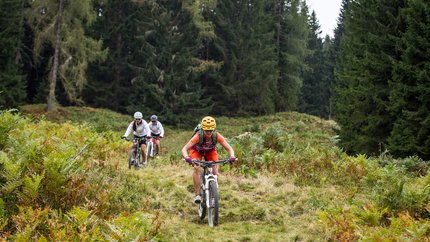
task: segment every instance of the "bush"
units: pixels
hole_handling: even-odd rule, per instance
[[[120,173],[112,166],[104,166],[105,160],[111,158],[115,153],[122,152],[123,147],[115,140],[113,132],[99,133],[94,131],[86,125],[75,125],[69,122],[57,124],[42,120],[38,121],[30,120],[19,115],[14,115],[9,112],[2,112],[0,116],[0,127],[7,133],[2,133],[3,147],[0,153],[0,180],[2,185],[0,189],[0,234],[18,241],[38,240],[42,241],[46,239],[57,241],[76,240],[105,240],[111,235],[128,226],[134,226],[142,230],[138,233],[129,235],[140,240],[152,239],[158,231],[157,225],[149,222],[144,222],[125,224],[118,224],[115,231],[110,231],[111,227],[104,224],[103,219],[113,219],[110,224],[114,224],[118,211],[126,211],[138,212],[140,206],[133,206],[136,202],[140,203],[145,196],[144,187],[136,177]]]

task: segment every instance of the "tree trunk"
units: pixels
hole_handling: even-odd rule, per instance
[[[47,100],[47,112],[53,111],[56,100],[55,102],[55,92],[58,73],[59,63],[60,44],[61,42],[61,24],[63,9],[64,0],[60,0],[59,3],[59,12],[58,12],[56,21],[54,29],[55,31],[55,48],[53,64],[52,66],[51,73],[49,92]]]

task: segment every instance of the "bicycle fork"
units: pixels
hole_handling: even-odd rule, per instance
[[[204,188],[206,207],[209,208],[210,208],[211,204],[210,202],[211,202],[209,198],[210,198],[210,190],[209,183],[213,180],[216,185],[218,189],[217,176],[218,175],[209,174],[207,175],[205,175],[205,181]]]

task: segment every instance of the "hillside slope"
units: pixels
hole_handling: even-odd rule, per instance
[[[385,154],[378,158],[352,157],[345,154],[337,147],[336,123],[297,113],[286,113],[254,118],[217,118],[219,131],[225,135],[235,148],[239,161],[231,167],[224,167],[220,179],[220,226],[210,229],[205,222],[198,219],[196,207],[193,203],[192,170],[181,158],[179,150],[190,137],[192,128],[185,131],[166,126],[166,136],[163,140],[163,155],[145,168],[137,171],[128,169],[126,159],[130,144],[119,139],[130,118],[109,111],[66,108],[58,115],[41,117],[34,110],[38,108],[29,106],[25,110],[32,110],[32,120],[6,112],[1,114],[0,157],[1,170],[0,229],[3,237],[18,240],[47,238],[48,240],[81,239],[117,240],[206,241],[313,241],[369,239],[374,240],[421,240],[429,238],[430,229],[428,217],[430,209],[428,163],[415,157],[403,160],[396,160]],[[116,128],[103,130],[106,116]],[[57,124],[44,120],[48,119],[61,122]]]

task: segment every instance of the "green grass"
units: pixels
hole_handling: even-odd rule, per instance
[[[220,201],[220,225],[209,229],[207,220],[199,221],[197,207],[193,202],[192,169],[182,159],[179,151],[192,135],[193,126],[186,130],[166,126],[166,135],[162,141],[163,153],[161,158],[151,161],[149,167],[137,171],[128,169],[126,156],[131,144],[119,139],[130,121],[130,117],[105,110],[72,107],[62,108],[48,115],[43,113],[43,106],[26,106],[21,109],[31,120],[4,112],[0,124],[0,184],[0,233],[13,240],[37,239],[62,240],[66,238],[73,240],[111,240],[212,241],[350,241],[358,240],[376,241],[429,241],[430,231],[430,176],[428,172],[428,162],[415,157],[399,160],[386,155],[378,157],[349,156],[337,147],[336,123],[308,115],[293,112],[253,118],[237,118],[217,117],[218,129],[232,144],[240,160],[231,167],[224,167],[219,179]],[[79,153],[74,166],[69,167],[67,160]],[[105,123],[106,119],[112,120],[110,126]]]

